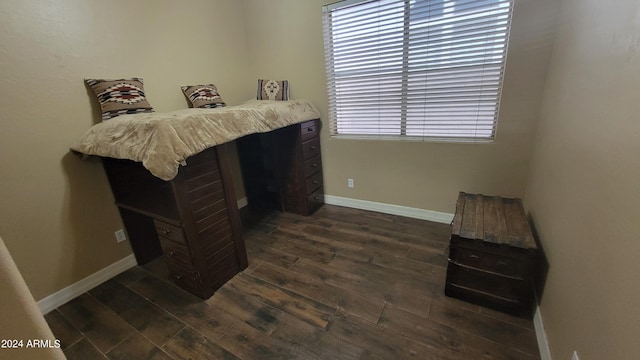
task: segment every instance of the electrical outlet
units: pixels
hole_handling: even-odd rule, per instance
[[[126,235],[123,229],[118,229],[120,230],[115,231],[115,236],[118,243],[125,241],[127,239],[126,236]]]
[[[578,352],[574,350],[574,352],[573,352],[571,360],[579,360],[579,358],[577,353]]]
[[[354,186],[354,180],[350,178],[349,179],[348,177],[347,182],[349,188],[353,188]]]

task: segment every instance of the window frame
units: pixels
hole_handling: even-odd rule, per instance
[[[491,101],[493,116],[490,135],[484,129],[484,135],[477,135],[477,129],[475,135],[465,136],[458,136],[434,135],[423,129],[435,125],[438,121],[423,119],[422,135],[407,135],[407,127],[409,123],[407,116],[409,75],[410,71],[409,67],[411,44],[411,33],[410,24],[412,13],[410,9],[411,5],[424,0],[346,0],[323,6],[323,31],[325,46],[325,63],[327,75],[327,89],[329,101],[330,136],[334,138],[419,141],[440,142],[459,142],[490,143],[495,141],[497,132],[501,97],[504,84],[504,74],[506,67],[514,4],[514,0],[493,0],[496,7],[509,7],[506,11],[502,8],[499,15],[508,17],[506,19],[496,20],[493,28],[496,33],[496,43],[501,49],[501,57],[499,63],[498,85],[495,91],[495,101]],[[402,46],[402,63],[399,117],[395,116],[393,122],[400,130],[396,133],[384,133],[384,128],[378,128],[376,133],[372,133],[352,131],[340,131],[340,127],[347,123],[339,123],[338,116],[339,109],[337,103],[339,96],[336,89],[336,60],[333,56],[333,31],[331,17],[333,12],[364,4],[385,3],[384,1],[395,4],[404,4]],[[459,123],[449,120],[442,122],[448,126],[447,131],[452,130],[451,126],[458,126],[468,125],[469,120],[465,119]],[[456,72],[456,66],[444,66],[445,71]],[[456,0],[441,0],[443,5],[448,2],[454,3],[450,7],[457,6]],[[492,0],[482,0],[478,3],[488,3],[487,9],[490,9]],[[480,115],[476,115],[474,125],[478,127]],[[386,125],[391,123],[386,117],[382,122]],[[463,4],[473,3],[465,0],[457,0]],[[432,63],[425,59],[425,69]],[[429,75],[429,70],[424,70],[425,80]],[[430,96],[424,95],[425,105]],[[476,105],[487,110],[489,106]],[[366,125],[376,122],[365,120]],[[493,42],[486,41],[485,46],[489,46]],[[437,18],[429,18],[428,21],[437,21]],[[478,104],[485,101],[478,97]],[[483,10],[488,13],[498,10]],[[446,114],[441,110],[435,110],[441,114]],[[464,18],[464,14],[459,16],[455,19]],[[466,43],[462,43],[462,48],[467,47]],[[502,35],[499,29],[505,28]],[[356,126],[359,122],[350,122]],[[483,125],[488,125],[485,118]],[[467,130],[470,134],[475,130]],[[472,114],[469,119],[474,119]],[[482,81],[481,87],[485,86]]]

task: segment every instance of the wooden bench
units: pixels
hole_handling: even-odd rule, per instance
[[[534,301],[533,282],[537,272],[539,252],[524,212],[521,200],[516,198],[506,198],[461,192],[458,198],[452,227],[449,250],[450,250],[445,288],[446,295],[488,307],[518,316],[531,317]]]

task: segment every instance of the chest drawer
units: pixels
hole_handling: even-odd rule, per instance
[[[179,264],[184,267],[192,271],[194,270],[192,259],[190,255],[189,250],[185,245],[167,239],[160,236],[159,238],[160,242],[165,258],[168,263],[174,263]]]
[[[324,196],[323,189],[321,186],[307,197],[307,214],[311,214],[312,213],[317,209],[324,204]]]
[[[190,291],[199,292],[199,281],[198,277],[196,273],[193,269],[186,267],[182,266],[182,264],[175,262],[167,261],[167,266],[174,281],[180,286]]]
[[[319,172],[321,172],[322,168],[321,160],[320,156],[316,156],[312,158],[305,161],[304,160],[303,169],[305,177],[308,177],[315,174]]]
[[[323,185],[322,172],[320,172],[306,179],[306,194],[310,194]]]
[[[313,157],[319,154],[320,152],[320,141],[317,137],[307,142],[303,143],[302,147],[303,157],[305,160]]]
[[[526,268],[524,261],[518,259],[485,252],[476,249],[472,249],[461,247],[450,247],[450,252],[449,257],[452,262],[481,270],[519,279],[523,279]]]
[[[186,245],[185,238],[181,227],[170,224],[154,219],[154,224],[157,234],[162,237],[169,239],[173,241],[179,242]]]
[[[307,142],[305,141],[312,139],[310,138],[318,137],[318,130],[319,130],[316,122],[314,121],[307,121],[309,122],[302,123],[301,126],[301,136],[302,142]]]

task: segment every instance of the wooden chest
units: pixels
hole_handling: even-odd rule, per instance
[[[515,315],[527,317],[531,316],[534,303],[533,283],[539,258],[539,252],[526,218],[520,199],[505,198],[460,192],[458,197],[450,241],[450,249],[445,290],[444,294]]]

